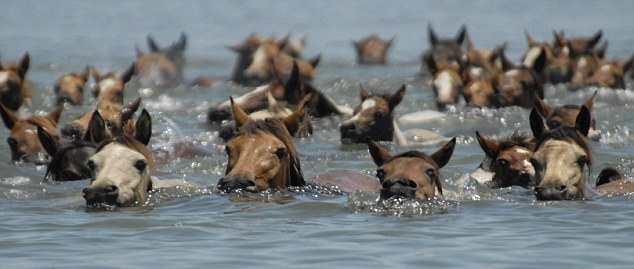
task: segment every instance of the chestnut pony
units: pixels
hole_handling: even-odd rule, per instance
[[[29,88],[29,82],[26,78],[27,71],[29,70],[30,56],[26,52],[17,65],[5,64],[0,64],[0,103],[4,105],[7,108],[13,111],[17,111],[21,107],[23,103],[30,105],[31,99]]]
[[[534,175],[535,171],[530,162],[536,143],[532,136],[516,132],[511,135],[506,139],[496,140],[485,137],[476,130],[476,138],[486,157],[485,163],[488,163],[488,167],[482,167],[488,171],[494,173],[492,180],[486,183],[490,188],[501,188],[513,186],[520,186],[526,188],[531,188],[535,186]]]
[[[392,197],[399,197],[423,200],[434,199],[437,194],[442,195],[442,189],[439,169],[445,166],[449,161],[453,153],[456,142],[456,138],[452,139],[441,148],[432,154],[428,155],[422,152],[413,150],[398,154],[393,156],[379,145],[379,144],[368,138],[367,143],[370,153],[375,163],[378,167],[376,175],[380,182],[380,195],[381,199],[388,199]]]

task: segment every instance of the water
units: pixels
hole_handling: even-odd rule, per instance
[[[233,197],[216,194],[212,187],[224,172],[226,161],[215,127],[205,124],[206,108],[249,90],[222,81],[230,75],[236,57],[224,46],[238,43],[252,32],[308,38],[305,56],[323,55],[314,84],[343,104],[353,107],[358,101],[358,85],[392,91],[404,83],[408,86],[406,97],[396,110],[398,115],[434,108],[432,92],[418,75],[420,54],[428,45],[426,27],[431,22],[440,36],[454,36],[461,25],[465,24],[477,47],[491,48],[507,40],[509,57],[517,61],[526,48],[524,30],[537,39],[552,40],[552,30],[564,30],[568,36],[588,36],[601,28],[610,45],[607,57],[630,57],[634,36],[629,17],[634,8],[630,1],[523,2],[495,1],[458,2],[448,1],[369,1],[355,2],[325,1],[120,1],[98,2],[76,1],[13,1],[5,3],[0,21],[0,50],[3,62],[16,60],[27,50],[32,56],[29,78],[34,82],[34,106],[24,113],[39,113],[52,110],[52,86],[57,76],[92,64],[103,70],[123,70],[135,59],[134,44],[144,47],[149,33],[163,46],[172,43],[182,31],[188,34],[186,81],[205,74],[219,80],[212,89],[188,89],[184,87],[162,91],[128,88],[126,102],[143,95],[143,105],[152,114],[156,134],[150,146],[169,150],[175,141],[186,140],[213,148],[217,156],[173,161],[160,167],[155,176],[162,179],[184,178],[203,187],[155,193],[148,206],[97,212],[85,210],[79,191],[89,182],[42,183],[45,167],[9,163],[8,144],[0,142],[0,203],[0,262],[3,268],[198,268],[203,267],[230,268],[385,268],[426,267],[449,268],[581,268],[629,268],[634,260],[630,254],[634,219],[633,196],[611,197],[579,202],[537,202],[522,189],[486,190],[465,179],[484,157],[474,137],[475,129],[488,136],[501,136],[515,129],[528,130],[528,110],[516,108],[464,111],[461,106],[441,118],[416,125],[403,125],[404,129],[423,128],[459,138],[454,156],[442,171],[446,201],[430,203],[407,202],[391,206],[376,204],[377,194],[357,193],[349,196],[306,190]],[[614,166],[629,175],[634,175],[632,121],[634,95],[631,90],[614,92],[600,90],[594,109],[597,125],[605,138],[592,144],[596,162],[591,178],[604,166]],[[369,175],[376,169],[364,147],[341,148],[337,128],[342,116],[318,121],[312,138],[295,140],[306,177],[336,169],[348,169]],[[361,67],[354,64],[355,56],[351,42],[374,32],[384,37],[397,36],[386,67]],[[547,99],[553,104],[582,103],[595,89],[571,93],[560,87],[547,86]],[[89,101],[85,106],[65,109],[62,124],[93,108]],[[441,145],[436,143],[411,146],[432,153]],[[406,148],[389,145],[390,152],[402,151]],[[6,138],[9,131],[0,127],[0,137]]]

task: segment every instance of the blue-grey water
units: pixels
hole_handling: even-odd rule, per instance
[[[421,268],[631,268],[634,231],[634,196],[629,195],[574,202],[536,202],[530,194],[520,189],[487,190],[467,180],[484,156],[473,136],[475,130],[496,138],[517,129],[529,130],[527,109],[513,108],[466,111],[461,105],[440,118],[413,125],[403,124],[402,129],[422,128],[460,139],[450,163],[442,169],[445,200],[433,203],[408,203],[388,209],[376,204],[377,194],[357,193],[346,196],[315,191],[273,192],[247,197],[230,197],[214,193],[213,186],[224,172],[226,161],[216,128],[205,123],[208,107],[250,90],[227,82],[236,57],[226,46],[239,43],[252,32],[307,38],[306,57],[322,53],[314,85],[349,108],[358,103],[358,84],[388,91],[407,84],[406,98],[396,110],[398,116],[434,108],[433,95],[424,77],[419,76],[421,52],[428,47],[426,26],[431,22],[440,36],[454,36],[463,23],[477,47],[490,48],[508,41],[507,53],[516,63],[526,49],[525,30],[539,40],[552,40],[552,30],[564,30],[567,36],[588,36],[602,28],[604,38],[609,41],[608,58],[626,58],[634,53],[633,3],[629,1],[266,1],[4,1],[0,18],[0,53],[2,62],[15,61],[27,50],[32,58],[28,77],[33,83],[34,105],[23,113],[40,113],[53,110],[52,89],[56,77],[92,64],[102,70],[124,70],[135,58],[134,44],[144,48],[149,33],[163,46],[172,43],[182,31],[188,35],[186,81],[202,75],[217,79],[213,88],[142,89],[127,87],[126,103],[140,95],[153,118],[156,135],[151,142],[151,148],[170,150],[173,143],[186,140],[218,152],[212,157],[174,160],[157,168],[158,179],[185,179],[204,187],[156,193],[144,207],[95,212],[86,210],[80,192],[89,182],[42,183],[46,167],[11,163],[6,128],[0,130],[0,268]],[[634,174],[633,95],[631,78],[625,91],[600,90],[593,110],[604,139],[592,143],[596,163],[589,177],[594,178],[602,166],[614,166],[628,175]],[[313,137],[295,140],[306,177],[339,168],[372,175],[375,167],[364,146],[341,149],[337,127],[343,116],[317,121]],[[355,56],[351,42],[372,33],[397,38],[385,66],[364,67],[354,64]],[[593,88],[571,93],[562,86],[548,85],[546,97],[551,104],[580,103],[592,95]],[[61,122],[65,124],[95,106],[88,100],[82,107],[66,107]],[[416,144],[410,147],[432,153],[440,144]],[[390,144],[392,153],[406,148]]]

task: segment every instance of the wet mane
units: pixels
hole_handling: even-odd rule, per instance
[[[435,162],[431,157],[424,153],[419,151],[414,150],[410,150],[391,157],[387,159],[384,163],[388,163],[398,158],[419,158],[431,163],[435,163]]]
[[[547,141],[551,139],[563,141],[564,140],[569,139],[573,141],[583,149],[588,159],[588,166],[592,165],[593,160],[590,149],[590,146],[586,137],[577,131],[574,127],[566,126],[561,126],[544,134],[542,137],[538,138],[536,149],[540,147]]]
[[[281,120],[268,118],[267,119],[250,121],[244,124],[240,129],[240,135],[244,135],[248,136],[257,134],[262,132],[271,134],[281,141],[285,146],[290,156],[290,162],[289,173],[286,179],[287,186],[302,186],[306,185],[301,168],[298,155],[291,138],[284,124]],[[231,167],[227,166],[227,172],[231,171]]]
[[[503,140],[499,142],[499,149],[497,153],[501,152],[514,147],[521,147],[529,149],[532,151],[536,148],[535,141],[532,140],[532,135],[527,133],[518,132],[514,132]]]
[[[151,153],[145,145],[140,142],[135,138],[126,134],[125,134],[109,139],[103,141],[96,146],[95,154],[99,152],[106,146],[112,143],[117,143],[127,147],[138,152],[143,155],[146,159],[151,170],[155,170],[156,167],[154,159]]]

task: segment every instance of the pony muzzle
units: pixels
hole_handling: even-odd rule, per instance
[[[405,178],[400,179],[390,179],[384,180],[381,186],[380,193],[381,199],[388,199],[392,197],[416,198],[416,193],[419,189],[419,186],[413,180]]]
[[[219,180],[217,184],[217,188],[222,191],[226,193],[230,193],[238,190],[242,190],[250,192],[257,192],[257,186],[255,180],[252,179],[245,176],[235,176],[237,177],[227,176],[229,177],[224,177]]]
[[[545,200],[543,201],[552,200],[570,200],[571,198],[568,192],[568,189],[566,185],[553,184],[551,185],[541,186],[537,186],[534,188],[535,196],[538,200]]]
[[[88,187],[83,189],[82,195],[86,201],[86,205],[89,207],[104,205],[108,205],[112,206],[117,204],[117,200],[119,195],[119,191],[117,187],[113,185],[106,185],[108,186]]]

